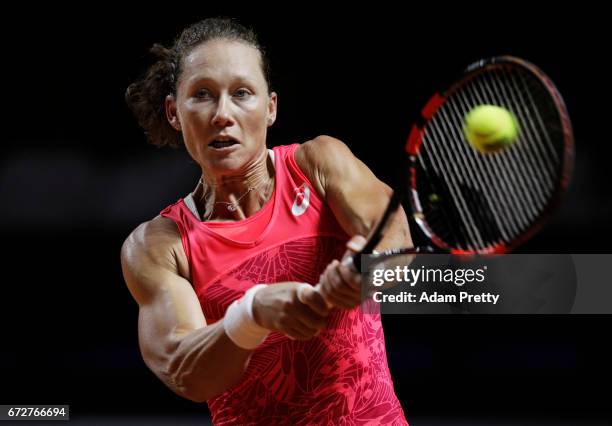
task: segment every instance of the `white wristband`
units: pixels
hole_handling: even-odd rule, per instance
[[[260,326],[255,322],[252,311],[254,295],[267,285],[263,284],[258,284],[249,289],[242,298],[235,301],[229,306],[223,319],[224,330],[228,337],[238,346],[244,349],[254,349],[265,340],[270,330]]]

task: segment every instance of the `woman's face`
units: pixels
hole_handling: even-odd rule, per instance
[[[231,175],[247,169],[261,159],[265,147],[267,128],[272,125],[276,117],[276,93],[269,94],[260,63],[260,52],[255,48],[245,43],[221,39],[207,42],[197,47],[183,59],[182,70],[178,83],[176,98],[168,97],[166,101],[166,109],[169,121],[176,129],[182,132],[186,147],[192,158],[207,172],[217,175]]]

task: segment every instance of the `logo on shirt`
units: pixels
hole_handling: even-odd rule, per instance
[[[304,183],[299,187],[293,189],[296,195],[292,208],[292,214],[295,216],[299,216],[305,213],[305,212],[309,206],[310,188]]]

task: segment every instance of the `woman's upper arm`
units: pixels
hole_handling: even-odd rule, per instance
[[[168,219],[158,218],[139,226],[128,238],[123,245],[121,255],[123,273],[130,292],[139,305],[139,319],[138,324],[140,347],[146,363],[157,375],[163,375],[169,363],[173,352],[179,344],[181,337],[207,325],[197,297],[189,281],[179,274],[175,252],[177,240],[180,246],[180,240],[175,227]]]
[[[296,152],[296,161],[310,179],[318,192],[327,202],[343,229],[350,235],[358,234],[367,236],[385,210],[392,192],[388,185],[379,180],[365,164],[353,155],[346,145],[340,141],[328,136],[320,136],[301,145]],[[394,220],[394,229],[400,232],[394,232],[393,241],[387,241],[388,245],[407,246],[412,244],[405,214],[401,208]]]

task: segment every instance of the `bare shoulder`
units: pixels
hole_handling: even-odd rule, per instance
[[[295,159],[298,165],[315,186],[317,190],[321,195],[325,196],[326,181],[329,177],[337,174],[341,174],[343,169],[350,168],[352,163],[357,160],[345,143],[338,139],[327,135],[321,135],[300,145],[295,154]]]
[[[330,162],[336,162],[337,159],[349,158],[353,156],[349,148],[340,139],[325,135],[321,135],[300,145],[296,152],[296,159],[300,166],[318,165],[320,166]]]
[[[168,257],[178,242],[180,244],[180,235],[176,226],[172,220],[159,216],[138,226],[126,239],[122,247],[122,258],[131,263],[137,262],[145,258],[153,259],[161,263],[165,260],[170,260]]]
[[[145,294],[156,290],[148,287],[155,284],[154,280],[148,279],[150,274],[162,271],[188,277],[188,263],[183,249],[180,235],[176,225],[171,219],[158,216],[157,217],[138,226],[127,238],[123,244],[121,251],[121,260],[123,272],[129,288],[137,300]]]

